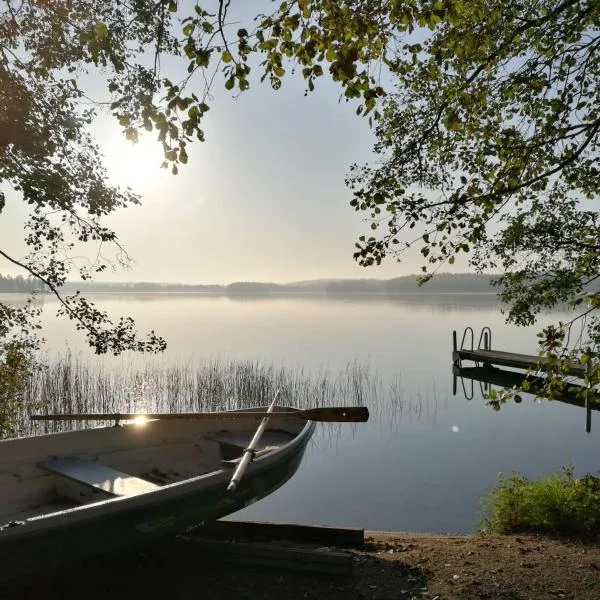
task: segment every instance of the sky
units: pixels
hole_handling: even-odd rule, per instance
[[[237,97],[223,88],[223,80],[216,79],[211,107],[203,123],[207,142],[193,146],[188,165],[181,168],[177,177],[159,168],[162,154],[154,134],[148,134],[136,145],[126,142],[115,121],[109,115],[101,116],[94,129],[113,182],[130,186],[142,196],[142,206],[123,209],[108,218],[106,224],[113,227],[135,262],[133,270],[103,273],[101,280],[200,283],[228,283],[234,281],[261,281],[284,282],[323,278],[386,278],[419,272],[419,256],[409,256],[401,265],[391,259],[380,267],[360,268],[352,258],[356,237],[371,231],[363,216],[348,205],[352,195],[343,182],[352,162],[363,163],[371,160],[374,135],[366,119],[354,115],[357,105],[340,100],[341,87],[323,76],[314,92],[304,96],[305,85],[300,75],[284,77],[284,86],[277,92],[253,80],[251,89]],[[17,256],[23,255],[22,224],[26,210],[14,195],[10,195],[0,221],[1,246]],[[0,260],[0,274],[20,274],[13,266]]]

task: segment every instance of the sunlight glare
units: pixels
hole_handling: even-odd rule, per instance
[[[114,137],[104,150],[105,156],[105,163],[110,179],[116,184],[123,187],[129,187],[138,192],[154,187],[160,179],[165,178],[168,174],[166,169],[160,169],[164,158],[161,144],[150,137],[140,137],[137,143],[130,142],[120,137]]]

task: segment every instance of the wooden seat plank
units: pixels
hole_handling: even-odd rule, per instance
[[[38,463],[39,467],[45,470],[102,491],[114,496],[131,496],[156,490],[160,487],[150,482],[118,471],[106,466],[74,456],[68,456],[49,460]]]
[[[220,432],[206,437],[219,443],[238,447],[243,449],[247,448],[251,441],[254,434],[253,432]],[[287,432],[279,431],[265,431],[262,436],[256,448],[257,452],[266,448],[278,447],[292,440],[295,436]]]

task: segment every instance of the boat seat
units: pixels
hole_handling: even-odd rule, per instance
[[[206,437],[219,443],[246,449],[254,436],[254,432],[231,432],[223,431]],[[265,431],[261,437],[255,450],[260,451],[267,448],[278,447],[292,440],[295,436],[287,432],[281,431]]]
[[[219,443],[222,461],[222,466],[230,468],[237,464],[244,451],[249,445],[254,435],[254,432],[232,432],[222,431],[222,432],[206,436],[206,438]],[[293,439],[295,435],[282,431],[265,431],[261,437],[256,447],[255,458],[277,449],[282,445]]]
[[[160,487],[150,482],[118,471],[104,465],[74,456],[56,458],[38,463],[38,467],[49,472],[59,475],[72,481],[112,497],[136,495],[156,490]],[[75,492],[79,501],[85,495],[80,492]],[[66,492],[70,497],[73,493]]]

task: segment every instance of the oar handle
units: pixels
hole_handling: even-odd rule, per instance
[[[322,407],[304,410],[301,410],[294,414],[303,419],[322,422],[367,422],[369,418],[369,411],[367,407]],[[283,413],[275,413],[276,417]]]

